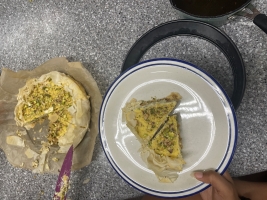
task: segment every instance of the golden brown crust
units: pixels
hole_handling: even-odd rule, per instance
[[[41,77],[28,80],[25,86],[19,89],[19,93],[17,97],[18,102],[15,108],[15,120],[18,125],[29,129],[33,128],[38,121],[47,116],[51,121],[50,125],[54,128],[53,124],[59,122],[59,124],[65,124],[66,128],[65,133],[58,136],[55,140],[59,146],[70,146],[74,141],[76,135],[84,135],[87,130],[89,124],[90,118],[90,104],[87,95],[82,87],[74,80],[70,77],[62,73],[55,71],[42,75]],[[69,103],[67,103],[67,97],[62,98],[57,101],[49,104],[51,106],[45,107],[48,103],[49,98],[47,98],[45,102],[36,102],[43,106],[47,110],[43,110],[43,112],[38,113],[31,118],[25,116],[25,111],[24,107],[30,104],[30,102],[27,102],[28,98],[36,87],[41,87],[45,88],[45,86],[50,87],[50,85],[47,85],[48,80],[51,80],[51,84],[54,84],[57,90],[64,90],[62,94],[69,96]],[[56,110],[61,105],[60,109],[64,108],[64,112],[61,117]],[[44,92],[43,96],[44,95],[51,95]],[[51,101],[56,100],[51,97]],[[52,130],[51,126],[49,130]],[[44,82],[46,84],[44,87]]]
[[[129,103],[128,101],[123,109],[123,116],[129,129],[131,130],[142,144],[141,151],[141,156],[145,163],[147,163],[148,168],[152,170],[158,177],[160,182],[173,182],[178,178],[177,172],[181,171],[183,166],[185,163],[182,156],[180,149],[181,148],[179,138],[180,138],[179,131],[177,123],[175,123],[177,127],[173,128],[174,140],[176,139],[175,147],[177,148],[174,153],[173,149],[168,153],[164,153],[167,155],[158,154],[154,147],[152,148],[150,139],[153,138],[154,144],[159,135],[154,138],[153,135],[154,135],[157,129],[159,129],[161,124],[165,124],[159,132],[160,135],[163,129],[166,125],[169,114],[182,97],[179,93],[172,92],[171,94],[164,98],[160,99],[153,98],[152,100],[147,101],[132,99]],[[165,106],[170,108],[165,112],[161,119],[157,118],[159,121],[159,123],[153,123],[156,124],[155,130],[151,128],[152,134],[147,137],[143,137],[143,135],[139,133],[137,127],[140,122],[136,119],[138,118],[138,113],[142,113],[139,115],[143,118],[142,114],[146,109],[150,110],[156,107],[158,108],[162,106],[166,107],[162,105],[167,105]],[[172,117],[172,121],[176,119],[175,117]],[[149,112],[148,114],[154,114]],[[146,118],[146,123],[148,120]]]

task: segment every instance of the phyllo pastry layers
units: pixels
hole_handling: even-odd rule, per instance
[[[147,164],[148,168],[154,171],[161,182],[173,182],[178,178],[177,172],[181,171],[185,162],[183,159],[181,151],[181,144],[179,126],[176,115],[171,114],[173,110],[179,102],[181,98],[181,95],[173,92],[167,97],[160,99],[152,98],[154,99],[148,101],[132,99],[123,109],[123,116],[129,129],[131,130],[142,144],[141,151],[141,157]]]

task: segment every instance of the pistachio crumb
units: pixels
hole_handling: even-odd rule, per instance
[[[51,159],[55,162],[59,161],[59,159],[55,157],[54,157]]]
[[[37,159],[32,162],[32,167],[37,168],[39,165],[39,160]]]
[[[16,133],[20,138],[22,135],[20,131],[18,130],[17,129]]]

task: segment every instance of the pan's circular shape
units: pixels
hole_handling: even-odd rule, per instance
[[[244,63],[240,53],[238,49],[232,40],[222,31],[216,27],[206,23],[192,20],[177,20],[164,23],[150,30],[139,38],[129,51],[124,61],[122,68],[122,72],[134,65],[137,64],[142,57],[152,46],[161,41],[170,37],[177,36],[194,36],[199,38],[204,39],[218,47],[223,53],[226,57],[232,69],[234,80],[234,88],[231,100],[233,104],[235,109],[237,109],[241,102],[244,94],[246,83],[246,75]]]

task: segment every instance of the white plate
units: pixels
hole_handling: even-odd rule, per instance
[[[103,148],[108,159],[113,167],[122,178],[134,187],[146,193],[163,197],[183,197],[197,193],[209,186],[200,182],[191,176],[191,173],[196,170],[214,169],[220,173],[224,172],[228,166],[232,158],[236,144],[237,134],[237,126],[236,119],[233,107],[229,99],[218,83],[209,75],[195,66],[180,60],[168,59],[157,59],[140,63],[117,78],[108,90],[103,101],[99,121],[99,129]],[[160,183],[154,173],[148,169],[146,165],[142,160],[138,151],[141,146],[139,142],[133,134],[122,120],[122,109],[129,100],[135,98],[139,100],[148,100],[152,97],[163,98],[172,92],[177,92],[182,95],[182,99],[179,108],[181,119],[180,124],[180,128],[183,147],[182,152],[184,159],[186,163],[177,180],[173,183]]]

